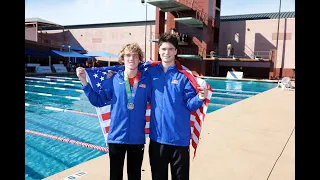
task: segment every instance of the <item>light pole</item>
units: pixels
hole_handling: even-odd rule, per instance
[[[68,47],[69,53],[70,51],[71,46],[69,44]],[[69,61],[69,65],[70,64],[71,64],[73,63],[70,63],[71,61],[70,62],[70,57],[68,57]],[[72,65],[70,65],[70,66],[71,66]]]
[[[279,30],[280,20],[281,6],[281,0],[280,1],[279,7],[278,18],[278,23],[277,32],[276,47],[276,59],[279,59],[277,58],[278,56],[278,48],[279,34]],[[280,68],[279,79],[281,75],[282,77],[282,67],[280,67]]]
[[[144,39],[145,37],[144,41],[145,39],[145,46],[144,50],[145,56],[145,60],[147,60],[146,57],[146,49],[147,37],[146,39],[147,33],[147,2],[146,4],[145,0],[141,0],[141,3],[145,5],[145,32],[144,37],[145,35]]]

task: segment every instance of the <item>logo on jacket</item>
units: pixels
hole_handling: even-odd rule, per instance
[[[170,83],[174,84],[178,84],[180,82],[177,80],[172,80],[172,82]]]
[[[139,87],[144,88],[146,88],[146,84],[140,84]]]

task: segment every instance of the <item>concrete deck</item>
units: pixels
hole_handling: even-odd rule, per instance
[[[294,180],[295,174],[295,160],[294,156],[295,132],[295,90],[289,90],[283,91],[279,88],[275,88],[270,90],[226,107],[211,113],[207,115],[203,127],[200,143],[198,147],[197,157],[191,161],[190,174],[190,180],[264,180]],[[108,155],[104,155],[46,178],[44,180],[59,180],[67,177],[81,170],[88,173],[80,178],[83,180],[104,180],[109,179],[109,160]],[[142,168],[142,180],[151,180],[151,174],[148,155],[148,146],[146,146],[144,160]],[[126,167],[124,169],[124,179],[127,179],[125,171]]]

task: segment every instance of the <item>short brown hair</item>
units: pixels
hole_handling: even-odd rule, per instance
[[[159,48],[161,46],[163,42],[167,42],[172,44],[177,50],[178,48],[178,39],[176,35],[174,34],[168,33],[164,33],[160,36],[159,40],[158,45],[159,43]]]
[[[124,55],[126,50],[130,52],[137,53],[139,54],[139,58],[140,62],[144,62],[143,54],[142,50],[138,44],[136,43],[132,43],[125,45],[120,51],[119,56],[119,60],[117,61],[121,64],[124,64]]]

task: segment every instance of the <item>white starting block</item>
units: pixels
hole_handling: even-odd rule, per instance
[[[243,77],[243,72],[239,71],[228,71],[226,78],[229,79],[242,79]]]
[[[54,64],[52,65],[56,73],[57,72],[68,72],[65,66],[63,65],[65,64]]]
[[[35,71],[37,73],[52,73],[52,71],[50,67],[51,66],[36,66]]]

